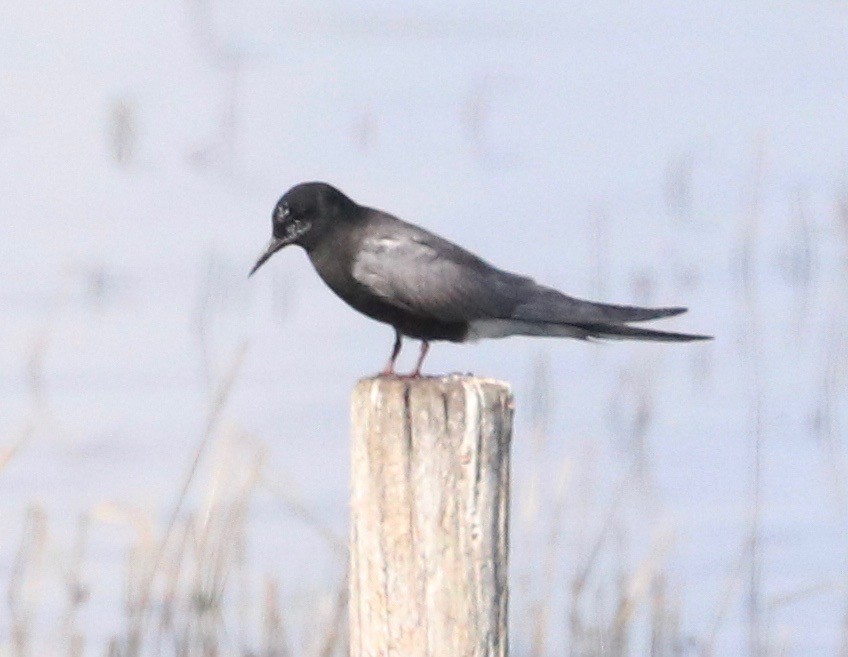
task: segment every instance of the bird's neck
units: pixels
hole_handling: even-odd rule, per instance
[[[340,286],[344,286],[350,277],[353,263],[353,255],[357,249],[358,230],[332,228],[331,232],[305,250],[316,271],[329,287],[337,291]]]

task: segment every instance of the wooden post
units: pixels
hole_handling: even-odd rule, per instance
[[[352,403],[352,466],[350,614],[350,657],[505,657],[507,653],[507,538],[509,495],[509,448],[512,430],[513,399],[508,383],[457,375],[443,378],[408,379],[381,377],[359,381],[354,391]]]

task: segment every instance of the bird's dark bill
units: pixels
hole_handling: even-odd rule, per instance
[[[248,275],[251,276],[275,253],[291,242],[289,240],[281,238],[272,238],[252,269]]]

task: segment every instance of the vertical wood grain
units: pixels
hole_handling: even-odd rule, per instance
[[[361,380],[355,388],[352,401],[352,449],[350,651],[351,657],[504,657],[507,653],[507,538],[509,495],[509,449],[512,430],[513,397],[507,383],[463,375],[441,378],[408,379],[385,377]]]

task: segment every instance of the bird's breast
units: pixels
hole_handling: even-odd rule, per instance
[[[319,252],[309,252],[310,259],[319,276],[334,293],[354,309],[371,318],[393,326],[404,335],[412,338],[426,340],[442,340],[460,342],[464,340],[468,331],[468,324],[464,322],[447,322],[434,317],[427,317],[411,312],[403,307],[389,302],[358,281],[353,274],[354,258],[344,253]]]

